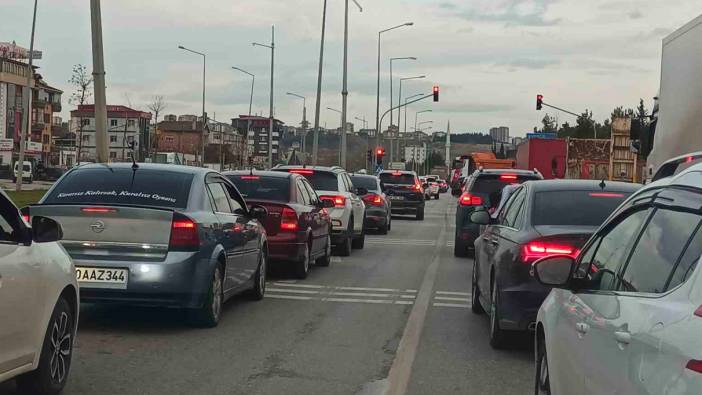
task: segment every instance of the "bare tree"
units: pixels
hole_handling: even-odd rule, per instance
[[[73,66],[72,75],[68,82],[73,86],[75,90],[71,95],[68,102],[73,105],[82,105],[86,104],[93,93],[92,91],[93,81],[92,75],[88,72],[86,67],[80,63]],[[76,144],[77,139],[77,145],[76,162],[80,162],[81,158],[83,127],[83,118],[81,114],[79,117],[78,136],[74,136],[74,148]]]
[[[149,141],[149,145],[147,148],[147,155],[151,155],[152,146],[157,150],[158,149],[157,142],[156,129],[158,124],[159,114],[167,108],[167,104],[164,99],[163,95],[156,95],[151,103],[147,106],[149,110],[153,112],[155,116],[154,121],[154,132],[152,136],[151,135]]]

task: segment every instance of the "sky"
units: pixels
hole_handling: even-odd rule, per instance
[[[420,121],[433,121],[433,131],[444,130],[450,120],[452,132],[487,132],[491,126],[509,126],[512,136],[522,136],[539,124],[545,113],[535,111],[535,95],[543,93],[545,102],[579,113],[588,108],[602,122],[616,106],[634,107],[642,97],[650,108],[659,86],[662,38],[702,13],[700,0],[358,0],[363,8],[362,13],[349,1],[348,120],[360,127],[356,116],[375,124],[378,31],[407,22],[415,24],[382,34],[381,113],[390,108],[389,63],[390,57],[416,57],[417,61],[394,61],[394,101],[397,105],[397,78],[426,75],[426,79],[403,82],[403,96],[430,92],[433,85],[441,86],[441,101],[435,104],[429,100],[412,105],[407,113],[411,128],[416,111],[433,110],[419,115]],[[272,24],[276,28],[275,81],[275,115],[288,124],[299,124],[302,118],[302,100],[285,94],[290,91],[307,97],[307,120],[314,119],[323,0],[103,0],[102,11],[108,104],[125,104],[144,111],[155,95],[165,96],[167,114],[199,114],[201,110],[202,58],[178,49],[179,44],[207,54],[206,108],[209,116],[225,122],[248,111],[251,77],[231,69],[234,65],[257,75],[252,111],[268,116],[270,87],[270,49],[251,46],[252,41],[270,44]],[[64,119],[69,116],[71,66],[84,63],[92,71],[89,0],[39,0],[35,49],[43,51],[43,59],[36,62],[47,83],[64,90]],[[341,109],[343,55],[344,1],[328,0],[326,40],[320,124],[335,129],[340,123],[340,116],[326,107]],[[29,0],[0,0],[0,41],[16,41],[18,45],[29,47],[33,1]],[[561,123],[574,120],[571,116],[551,112]]]

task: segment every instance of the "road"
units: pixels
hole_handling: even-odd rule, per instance
[[[395,218],[392,231],[386,236],[368,236],[364,250],[355,252],[350,258],[335,258],[330,268],[314,268],[306,281],[296,281],[282,271],[270,280],[267,297],[263,301],[253,302],[239,296],[226,305],[221,323],[217,328],[204,330],[188,327],[180,311],[115,307],[83,306],[71,376],[64,395],[98,394],[380,394],[391,388],[408,394],[526,394],[533,391],[533,355],[529,336],[517,340],[512,351],[493,351],[487,343],[488,321],[486,317],[473,315],[469,307],[471,260],[453,258],[452,248],[455,199],[444,193],[441,200],[428,202],[425,221]],[[0,395],[16,395],[11,382],[0,386]]]

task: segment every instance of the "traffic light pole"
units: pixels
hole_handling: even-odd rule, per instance
[[[547,107],[566,113],[572,115],[576,117],[581,117],[582,114],[577,114],[573,112],[554,106],[541,101],[541,105]],[[592,123],[594,135],[594,138],[597,139],[597,133],[595,121],[596,120],[592,119]]]
[[[433,93],[421,97],[406,103],[391,108],[384,113],[383,114],[380,118],[379,123],[378,121],[378,126],[382,128],[382,124],[385,117],[388,114],[392,111],[402,108],[414,103],[424,100],[428,98],[433,98],[434,94]]]

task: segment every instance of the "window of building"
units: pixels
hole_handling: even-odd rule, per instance
[[[110,155],[109,153],[110,159],[116,159],[117,157],[117,152],[113,151],[110,151]]]
[[[50,136],[48,135],[44,135],[43,134],[42,139],[43,144],[49,144],[50,140]]]
[[[113,127],[117,127],[118,125],[118,121],[115,119],[111,119],[110,122],[110,126]]]
[[[110,142],[112,143],[116,143],[117,141],[117,136],[115,135],[111,135],[110,138]]]
[[[166,136],[165,139],[166,142],[169,143],[174,143],[175,141],[174,137],[172,136]]]
[[[51,122],[51,114],[45,113],[43,116],[45,125],[46,124],[50,124]]]
[[[83,135],[82,137],[82,141],[86,143],[90,141],[90,136],[88,135]]]
[[[136,123],[135,124],[135,120],[131,119],[129,119],[128,122],[128,127],[135,127]]]
[[[90,124],[90,119],[82,119],[81,122],[82,126],[89,126]]]

